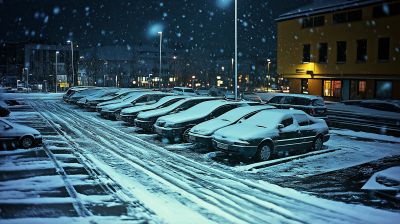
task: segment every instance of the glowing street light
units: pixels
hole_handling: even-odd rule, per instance
[[[235,66],[235,99],[237,102],[237,86],[238,88],[237,83],[237,0],[235,0],[235,60],[234,58]]]
[[[73,76],[72,77],[73,81],[73,85],[71,86],[74,86],[74,68],[73,53],[73,45],[72,41],[68,40],[67,43],[71,42],[69,43],[71,43],[71,48],[72,56],[71,60],[72,62],[72,66]]]
[[[56,94],[57,92],[57,81],[58,83],[57,69],[58,64],[57,63],[57,55],[59,52],[60,51],[56,51],[55,54],[56,59],[56,63],[55,66],[56,64],[55,69],[55,76],[56,84],[55,82],[56,86]]]
[[[157,32],[160,34],[160,61],[159,76],[159,92],[161,89],[161,56],[162,50],[161,52],[162,47],[161,49],[162,41],[162,31]]]
[[[26,82],[27,93],[29,93],[29,88],[28,75],[28,68],[25,68],[26,72],[27,81]]]

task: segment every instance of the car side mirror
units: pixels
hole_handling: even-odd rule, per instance
[[[284,125],[283,124],[279,124],[278,123],[277,128],[280,129],[284,128]]]

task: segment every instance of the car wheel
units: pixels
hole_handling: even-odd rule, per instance
[[[265,161],[269,159],[271,157],[272,151],[271,147],[269,143],[263,143],[259,146],[254,159],[257,161]]]
[[[185,142],[189,142],[189,130],[193,127],[189,127],[185,129],[183,133],[182,140]]]
[[[28,148],[30,148],[33,144],[33,138],[28,136],[24,137],[20,140],[20,146],[27,149]]]
[[[115,114],[115,118],[117,121],[121,121],[122,120],[121,117],[120,112],[116,112]]]
[[[316,151],[321,150],[323,146],[323,142],[322,137],[321,135],[318,135],[315,139],[313,143],[312,150],[312,151]]]

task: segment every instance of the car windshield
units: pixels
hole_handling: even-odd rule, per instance
[[[323,99],[321,98],[319,98],[313,101],[313,105],[318,106],[325,106],[325,103]]]

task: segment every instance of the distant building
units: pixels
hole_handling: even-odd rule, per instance
[[[43,89],[46,84],[48,85],[47,89],[54,89],[56,81],[55,73],[56,65],[56,56],[57,58],[57,85],[60,87],[66,87],[71,86],[73,82],[72,77],[72,66],[71,45],[66,43],[66,45],[46,44],[41,44],[21,41],[19,42],[7,42],[0,47],[0,76],[16,76],[20,83],[24,83],[25,86],[28,80],[29,85],[36,89]],[[74,45],[74,69],[76,75],[79,56],[79,48]]]
[[[318,1],[282,15],[276,20],[278,24],[278,32],[277,71],[283,78],[289,79],[290,93],[302,93],[323,96],[325,100],[334,101],[360,99],[393,99],[400,100],[400,11],[400,1],[366,0],[368,1],[354,0],[349,1],[341,0]]]

